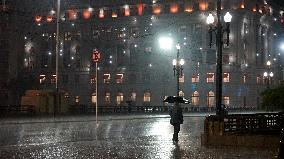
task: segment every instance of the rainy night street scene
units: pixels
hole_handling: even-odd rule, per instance
[[[284,0],[43,0],[0,0],[0,159],[218,159],[284,159]]]

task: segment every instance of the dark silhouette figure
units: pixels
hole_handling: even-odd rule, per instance
[[[180,130],[180,124],[183,124],[183,118],[182,109],[180,107],[174,106],[172,110],[171,108],[169,114],[171,118],[170,120],[170,124],[174,126],[174,130],[173,139],[171,139],[175,142],[178,142],[178,134]]]

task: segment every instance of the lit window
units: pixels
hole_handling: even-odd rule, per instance
[[[247,75],[245,75],[247,74],[243,75],[243,83],[246,83],[247,81]]]
[[[101,9],[99,11],[99,18],[104,18],[104,11],[105,10]]]
[[[195,90],[192,94],[192,105],[195,106],[199,105],[199,93],[196,91]]]
[[[184,83],[184,74],[182,74],[181,76],[180,74],[179,81],[180,83]]]
[[[104,74],[103,78],[104,76],[104,83],[108,83],[106,84],[110,83],[110,74]]]
[[[91,16],[91,11],[90,13],[89,9],[84,9],[83,12],[83,18],[85,19],[89,19]]]
[[[90,84],[95,84],[96,82],[96,76],[92,76],[90,82],[92,83]]]
[[[80,97],[79,96],[75,96],[75,103],[77,103],[77,105],[80,101]]]
[[[144,8],[143,4],[138,4],[137,7],[138,11],[138,15],[142,15],[143,13],[143,8]]]
[[[199,82],[199,74],[195,75],[192,75],[192,83],[196,83]]]
[[[69,17],[68,16],[69,20],[73,20],[77,19],[77,10],[70,10],[68,11]]]
[[[39,79],[40,78],[39,80],[40,84],[44,84],[46,79],[46,76],[44,75],[40,75]]]
[[[172,4],[170,8],[170,12],[173,13],[177,13],[178,11],[178,4]]]
[[[230,103],[230,98],[228,96],[224,96],[226,97],[223,97],[223,101],[224,105],[228,106]]]
[[[130,10],[128,5],[125,5],[124,10],[124,16],[130,16]]]
[[[208,107],[211,107],[215,106],[215,98],[214,93],[215,92],[212,91],[208,92],[207,97],[207,103]]]
[[[153,8],[153,13],[156,14],[160,14],[161,12],[161,7],[158,5],[154,5]]]
[[[123,101],[123,93],[118,93],[116,99],[117,105],[121,105]]]
[[[185,95],[183,91],[179,91],[179,96],[184,97]]]
[[[96,93],[92,93],[92,95],[91,99],[92,103],[94,103],[95,104],[97,100],[97,98]]]
[[[134,92],[132,92],[130,97],[131,101],[135,102],[136,101],[136,97],[138,95]]]
[[[51,80],[51,82],[52,84],[56,83],[56,75],[52,75]]]
[[[190,5],[185,5],[184,10],[184,11],[188,13],[192,13],[193,11],[193,7]]]
[[[207,73],[207,83],[215,82],[214,81],[214,73]]]
[[[230,77],[229,73],[223,73],[223,82],[230,82]]]
[[[110,104],[110,94],[111,93],[107,92],[105,94],[105,102],[106,104]]]
[[[257,84],[261,84],[261,76],[258,75],[256,78],[256,82]]]
[[[123,83],[123,74],[116,74],[116,83]]]
[[[208,3],[206,2],[202,2],[200,3],[199,4],[199,8],[202,12],[203,11],[207,10],[208,6]]]
[[[151,93],[149,92],[145,92],[144,95],[144,102],[150,102],[151,98]]]

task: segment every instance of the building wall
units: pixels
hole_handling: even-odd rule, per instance
[[[95,8],[90,18],[84,18],[82,14],[88,6],[82,3],[78,4],[72,1],[63,3],[60,25],[60,47],[59,66],[59,89],[66,91],[66,95],[69,99],[71,104],[75,104],[75,96],[80,98],[80,104],[91,104],[91,96],[95,91],[95,84],[91,84],[91,77],[94,76],[95,66],[91,59],[92,50],[96,48],[102,52],[102,59],[99,63],[98,90],[99,105],[116,105],[116,96],[119,92],[123,93],[123,101],[122,105],[126,105],[125,101],[129,100],[130,92],[137,92],[137,97],[136,105],[163,105],[162,100],[164,96],[175,95],[176,87],[171,62],[176,55],[176,49],[168,51],[159,49],[158,40],[160,36],[171,36],[176,44],[178,41],[181,45],[181,57],[185,59],[184,71],[185,82],[181,84],[181,90],[185,93],[185,97],[190,99],[194,90],[199,92],[199,106],[207,106],[207,96],[209,91],[215,92],[215,83],[206,83],[207,73],[215,73],[216,54],[215,39],[214,35],[212,48],[209,48],[208,26],[205,24],[208,13],[212,13],[215,7],[214,2],[209,0],[204,2],[192,1],[190,3],[159,1],[155,4],[144,2],[144,13],[140,16],[134,16],[132,11],[139,3],[129,4],[130,16],[123,16],[124,5],[110,7],[102,2],[102,6],[106,5],[104,12],[104,18],[99,18],[100,8]],[[263,72],[267,70],[266,61],[275,59],[281,60],[274,48],[274,40],[277,36],[273,35],[279,31],[274,29],[274,25],[280,25],[278,21],[273,21],[274,16],[268,11],[269,6],[257,1],[223,1],[224,9],[229,10],[233,16],[231,25],[230,42],[229,47],[224,46],[223,53],[223,73],[229,73],[230,82],[223,84],[223,95],[230,98],[229,107],[257,107],[260,101],[259,93],[267,87],[263,82]],[[41,20],[25,27],[30,34],[26,41],[25,52],[23,60],[27,75],[32,75],[36,81],[36,89],[54,89],[55,61],[55,36],[56,24],[54,18],[51,23],[44,20],[50,12],[46,8],[35,12],[33,16],[41,16]],[[151,92],[151,103],[144,103],[143,98],[145,92]],[[123,83],[116,83],[115,78],[117,73],[123,73]],[[199,73],[199,83],[191,83],[191,76]],[[280,82],[273,79],[283,80],[276,72],[272,80],[274,86]],[[104,74],[110,74],[111,80],[109,84],[103,83]],[[104,100],[106,91],[110,93],[110,103],[106,104]],[[270,69],[277,72],[280,64],[273,63]],[[110,8],[118,14],[118,18],[111,18]],[[181,7],[177,13],[169,13],[177,6]],[[154,14],[156,6],[160,6],[161,13]],[[190,13],[186,12],[181,8],[187,6]],[[246,74],[246,83],[242,81]],[[257,76],[261,82],[257,84]],[[44,78],[45,82],[39,83]]]

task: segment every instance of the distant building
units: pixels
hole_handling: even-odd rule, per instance
[[[158,38],[162,36],[172,37],[174,46],[178,41],[181,46],[181,57],[185,59],[185,64],[183,68],[183,74],[180,78],[180,95],[190,99],[192,107],[215,107],[215,86],[216,56],[215,37],[213,37],[213,46],[209,49],[209,37],[206,19],[209,13],[215,13],[215,0],[167,1],[122,1],[118,5],[111,1],[89,1],[89,4],[73,0],[73,1],[61,1],[59,59],[59,75],[58,80],[60,90],[65,91],[65,95],[71,105],[78,104],[91,105],[97,97],[95,93],[95,82],[98,82],[98,101],[100,106],[116,106],[127,105],[126,101],[132,101],[136,105],[163,105],[164,96],[175,95],[176,86],[173,71],[172,61],[176,55],[175,46],[170,50],[162,50],[159,46]],[[283,54],[279,54],[279,40],[283,30],[283,12],[274,9],[264,1],[258,0],[222,0],[223,13],[229,10],[233,17],[230,27],[230,46],[224,44],[223,53],[223,103],[231,107],[258,107],[261,101],[260,94],[268,85],[272,87],[278,85],[283,79]],[[24,12],[23,36],[18,38],[24,41],[22,48],[23,54],[21,59],[24,69],[23,73],[25,79],[31,79],[29,85],[35,89],[55,89],[56,74],[55,70],[56,48],[56,2],[40,5],[35,2],[26,0],[24,4],[14,9],[21,8]],[[95,65],[92,61],[92,52],[96,47],[102,54],[102,59],[99,63],[99,74],[97,79],[95,76]],[[264,71],[273,72],[274,76],[268,79],[263,76]],[[272,63],[268,69],[267,60]]]

